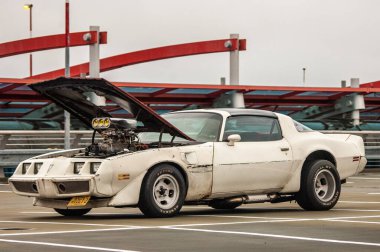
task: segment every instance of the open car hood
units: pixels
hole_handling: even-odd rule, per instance
[[[189,140],[193,140],[181,131],[160,116],[153,110],[131,95],[114,86],[109,82],[102,78],[92,79],[59,77],[59,78],[29,85],[30,88],[53,101],[78,118],[91,128],[92,119],[96,117],[112,117],[107,111],[88,100],[86,93],[93,92],[99,96],[104,96],[107,100],[117,104],[122,109],[126,110],[131,115],[127,118],[133,118],[144,125],[139,127],[137,131],[164,132],[169,133],[174,136],[180,137]]]

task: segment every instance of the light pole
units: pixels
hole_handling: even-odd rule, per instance
[[[29,26],[30,38],[32,38],[32,14],[33,4],[24,4],[24,6],[23,6],[25,10],[29,10]],[[29,73],[31,77],[33,73],[33,66],[32,53],[30,53],[29,56]]]
[[[70,76],[70,49],[69,51],[70,45],[70,24],[69,26],[70,15],[69,11],[70,9],[70,5],[69,0],[66,0],[65,3],[65,43],[66,47],[65,48],[65,77],[69,78]],[[70,146],[70,124],[71,126],[70,114],[68,111],[64,110],[64,148],[69,150]]]
[[[303,86],[305,86],[306,78],[306,68],[302,68],[303,72]]]
[[[65,77],[70,77],[70,33],[70,12],[69,14],[70,9],[70,5],[69,0],[66,0],[65,3]]]

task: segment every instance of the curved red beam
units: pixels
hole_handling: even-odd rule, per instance
[[[223,52],[238,50],[246,50],[246,40],[230,39],[224,39],[220,40],[205,41],[175,45],[161,47],[138,51],[123,54],[100,59],[100,72],[108,71],[126,66],[147,62],[171,58],[203,54]],[[64,69],[57,70],[36,75],[26,78],[28,79],[32,78],[37,79],[49,79],[64,76]],[[72,77],[78,76],[82,73],[89,74],[89,63],[84,63],[70,67],[70,72]]]
[[[38,51],[54,49],[58,48],[62,48],[66,46],[66,41],[65,34],[57,34],[59,35],[54,35],[39,37],[8,42],[0,44],[0,58],[5,57]],[[96,43],[98,40],[96,31],[86,31],[82,32],[70,33],[70,47],[88,45]],[[103,44],[107,43],[107,32],[100,32],[100,39],[99,43]],[[91,39],[87,41],[82,38],[87,33],[91,33]]]
[[[361,88],[367,87],[368,88],[380,88],[380,81],[374,81],[376,82],[365,83],[360,85]]]

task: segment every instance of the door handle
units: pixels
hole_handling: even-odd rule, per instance
[[[289,147],[281,147],[281,151],[289,151]]]

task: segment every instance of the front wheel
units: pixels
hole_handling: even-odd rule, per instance
[[[334,165],[330,162],[326,160],[317,160],[316,162],[310,163],[302,173],[301,178],[301,187],[300,191],[296,195],[296,201],[303,209],[308,210],[314,210],[318,211],[325,210],[329,210],[335,206],[339,198],[341,189],[341,185],[339,175]]]
[[[178,214],[184,202],[186,189],[185,185],[185,181],[178,169],[170,165],[159,165],[148,172],[148,173],[144,179],[140,193],[139,206],[140,210],[147,216],[152,217],[171,217]]]
[[[92,208],[84,209],[59,209],[55,208],[54,210],[58,213],[64,216],[81,216],[87,214],[91,209]]]

